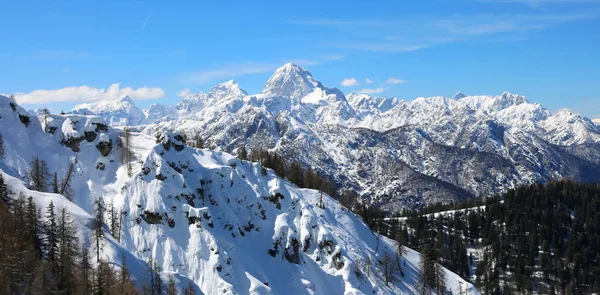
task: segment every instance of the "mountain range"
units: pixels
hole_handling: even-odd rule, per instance
[[[250,150],[269,149],[333,179],[341,188],[354,190],[364,198],[388,211],[397,211],[404,207],[417,208],[436,202],[447,202],[498,194],[522,184],[541,183],[562,178],[570,178],[582,181],[600,181],[600,127],[587,118],[567,110],[552,112],[522,96],[506,92],[495,96],[470,96],[460,92],[452,97],[420,97],[411,101],[352,93],[346,95],[336,88],[328,88],[299,66],[289,63],[277,69],[259,94],[248,94],[233,80],[213,86],[208,93],[200,92],[188,95],[174,106],[155,104],[144,110],[137,108],[130,98],[75,106],[73,113],[97,114],[113,126],[129,126],[134,130],[150,135],[173,131],[200,135],[211,149],[237,151],[242,145]]]

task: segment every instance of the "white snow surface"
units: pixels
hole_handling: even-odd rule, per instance
[[[52,115],[39,119],[18,106],[14,112],[9,105],[10,99],[0,96],[0,129],[4,139],[6,154],[0,161],[0,168],[12,189],[32,196],[40,207],[45,207],[51,199],[57,207],[67,207],[76,219],[82,240],[88,243],[91,236],[89,227],[94,200],[99,199],[124,212],[122,237],[119,244],[109,235],[102,250],[103,259],[119,264],[121,253],[125,253],[131,270],[140,286],[143,282],[148,266],[144,261],[154,257],[164,278],[173,273],[182,288],[191,280],[205,294],[418,294],[419,254],[409,249],[406,259],[405,275],[386,287],[378,262],[386,252],[392,254],[396,247],[395,242],[373,234],[361,220],[327,195],[323,195],[325,210],[315,205],[322,196],[318,191],[298,188],[269,170],[264,174],[260,164],[240,160],[227,153],[186,147],[179,133],[164,133],[159,144],[153,136],[131,132],[131,176],[128,175],[125,163],[121,163],[121,149],[118,143],[124,133],[119,129],[98,127],[99,117],[90,115]],[[34,155],[47,162],[50,170],[64,176],[68,163],[75,163],[75,175],[72,183],[75,196],[72,203],[60,195],[30,191],[25,180],[28,163]],[[459,284],[472,289],[471,294],[478,294],[472,285],[447,271],[447,284],[456,294]],[[107,156],[102,156],[97,145],[112,142],[112,147]],[[364,272],[365,257],[370,257],[372,272],[368,278]],[[216,92],[198,99],[204,103],[215,103],[209,98],[218,96]],[[26,127],[18,115],[28,114],[30,121]],[[68,139],[78,142],[77,151],[64,141]],[[231,100],[233,106],[239,97]]]

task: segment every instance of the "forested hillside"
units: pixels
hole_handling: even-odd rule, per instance
[[[481,292],[487,294],[587,294],[600,292],[600,184],[583,184],[565,180],[545,185],[533,185],[511,190],[502,196],[477,203],[432,206],[419,211],[405,211],[397,215],[404,216],[378,220],[374,225],[377,230],[386,234],[403,244],[425,253],[433,252],[435,257],[447,268],[476,284]]]

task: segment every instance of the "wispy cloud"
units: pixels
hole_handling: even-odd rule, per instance
[[[406,81],[402,79],[391,77],[386,80],[386,84],[392,85],[395,84],[401,84],[406,83]]]
[[[87,52],[72,50],[34,50],[29,52],[29,56],[35,59],[52,60],[74,60],[85,59],[93,57],[92,53]]]
[[[511,40],[506,37],[527,34],[561,25],[575,21],[600,17],[600,10],[590,10],[585,12],[569,13],[500,14],[453,15],[448,17],[426,16],[415,16],[400,20],[372,20],[366,19],[360,20],[318,19],[294,20],[289,23],[307,26],[316,26],[333,28],[334,35],[328,39],[333,40],[329,45],[337,47],[366,51],[387,52],[410,52],[449,42],[466,42],[486,38],[495,38],[499,40]],[[517,2],[527,2],[527,0],[503,0]],[[547,2],[567,0],[537,0]],[[356,33],[365,31],[369,30],[369,34]],[[588,0],[588,2],[595,2],[600,0]]]
[[[68,68],[64,68],[63,67],[62,72],[66,73],[70,72],[70,69]]]
[[[366,78],[365,81],[368,85],[369,84],[373,83],[373,82],[370,78]]]
[[[358,79],[352,78],[344,78],[341,82],[340,84],[345,87],[353,87],[358,86],[361,84],[356,80]]]
[[[344,59],[344,56],[339,54],[332,54],[330,55],[321,55],[322,58],[326,60],[333,61],[335,61]]]
[[[384,92],[386,89],[382,87],[378,87],[380,88],[366,88],[358,90],[357,93],[370,94],[376,94]]]
[[[158,99],[164,97],[165,93],[161,88],[140,87],[135,89],[131,87],[120,88],[119,82],[111,85],[106,89],[87,86],[80,86],[68,87],[52,90],[37,90],[27,93],[15,93],[15,99],[18,103],[27,104],[54,102],[89,102],[105,100],[111,100],[120,98],[127,96],[134,100]]]
[[[142,29],[146,29],[145,28],[149,20],[149,17],[146,17],[142,25]]]
[[[182,81],[186,84],[204,84],[217,81],[251,74],[255,74],[271,72],[279,66],[273,63],[245,62],[237,64],[228,64],[216,68],[204,70],[194,73],[186,74]]]

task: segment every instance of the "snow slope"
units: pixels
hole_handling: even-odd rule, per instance
[[[89,224],[93,200],[99,199],[123,212],[123,231],[120,243],[108,236],[102,256],[118,265],[121,253],[125,253],[134,275],[141,284],[147,269],[145,262],[153,256],[166,280],[166,274],[174,274],[181,286],[192,280],[206,294],[417,294],[419,254],[409,250],[406,259],[405,276],[386,287],[378,262],[386,252],[392,255],[396,247],[392,240],[374,235],[362,221],[327,195],[322,196],[324,206],[320,207],[321,194],[317,191],[298,188],[258,164],[239,160],[226,153],[187,147],[180,133],[164,133],[158,144],[153,137],[138,133],[131,133],[131,163],[122,163],[124,148],[120,143],[124,131],[104,125],[101,117],[86,115],[54,115],[34,117],[5,97],[0,97],[0,129],[5,142],[6,155],[0,162],[0,167],[13,189],[33,196],[40,207],[45,207],[51,199],[57,206],[67,206],[77,220],[82,240],[89,242]],[[22,180],[26,174],[28,162],[34,155],[46,161],[50,170],[63,176],[68,163],[74,163],[76,170],[73,181],[74,199],[70,202],[60,195],[30,191]],[[448,285],[456,292],[457,285],[472,286],[448,271]],[[364,273],[366,257],[370,257],[372,271],[369,277]],[[128,164],[132,173],[128,176]]]

